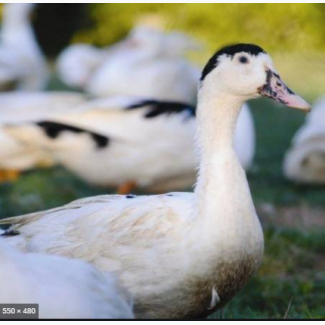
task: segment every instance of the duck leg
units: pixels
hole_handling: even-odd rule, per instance
[[[130,193],[131,191],[137,187],[137,186],[136,182],[132,181],[131,181],[121,184],[118,188],[117,193],[121,195],[125,195]]]
[[[0,170],[0,183],[11,181],[13,181],[17,180],[20,174],[20,171],[16,170]]]

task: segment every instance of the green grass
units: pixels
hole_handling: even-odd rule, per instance
[[[79,198],[107,193],[109,191],[90,187],[86,184],[62,168],[57,168],[50,170],[40,170],[36,172],[30,172],[25,174],[17,181],[13,183],[9,183],[0,185],[0,218],[22,214],[47,209],[68,203]]]
[[[325,318],[325,229],[320,227],[282,227],[279,222],[283,215],[273,215],[275,222],[270,223],[261,216],[265,237],[265,256],[260,270],[245,289],[238,295],[224,308],[223,317],[227,319],[250,318]],[[250,103],[255,121],[257,136],[257,150],[254,164],[248,176],[255,204],[259,206],[266,203],[278,207],[298,207],[302,206],[311,208],[316,207],[323,209],[325,219],[325,187],[298,185],[288,181],[282,175],[282,162],[284,154],[289,146],[293,135],[304,120],[305,114],[276,104],[268,100],[257,100]],[[91,187],[58,166],[52,170],[42,170],[25,174],[16,183],[0,185],[0,217],[11,216],[50,208],[67,203],[77,198],[113,192]],[[215,313],[211,318],[220,318],[219,313]]]
[[[254,164],[248,174],[249,181],[255,202],[271,202],[278,205],[295,205],[305,203],[315,206],[325,206],[325,187],[296,184],[285,179],[282,170],[282,164],[285,152],[289,147],[293,136],[306,117],[306,113],[278,105],[269,100],[262,99],[260,100],[251,101],[250,105],[254,116],[257,138],[257,149]]]

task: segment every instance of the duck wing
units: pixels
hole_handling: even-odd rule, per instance
[[[75,201],[61,207],[45,211],[0,220],[0,225],[10,225],[9,229],[0,235],[0,239],[24,251],[40,252],[61,255],[90,261],[105,271],[109,271],[115,265],[120,268],[120,259],[128,256],[130,264],[134,254],[140,250],[147,255],[152,250],[159,249],[172,244],[171,236],[174,236],[182,230],[192,211],[192,193],[170,193],[162,195],[151,196],[117,195],[107,195],[92,197]]]

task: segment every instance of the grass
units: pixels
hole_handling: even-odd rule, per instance
[[[257,137],[257,148],[256,155],[253,166],[248,174],[249,181],[255,202],[271,202],[278,205],[297,205],[305,203],[315,206],[320,206],[325,207],[325,187],[296,184],[285,179],[282,170],[282,164],[285,152],[290,147],[291,139],[306,117],[305,113],[275,104],[269,100],[255,100],[250,103],[254,117]]]
[[[284,216],[271,209],[269,213],[260,215],[265,235],[265,255],[261,268],[245,289],[224,308],[223,319],[250,318],[325,318],[325,227],[318,227],[308,223],[308,218],[313,219],[314,207],[324,212],[324,217],[316,222],[325,222],[325,187],[298,185],[288,181],[282,175],[282,161],[285,152],[290,145],[291,138],[298,128],[303,122],[305,117],[304,113],[292,110],[275,104],[268,100],[257,100],[250,103],[255,120],[257,136],[257,150],[254,164],[248,175],[249,181],[256,207],[265,205],[285,209],[296,208],[298,221],[300,208],[307,209],[307,218],[304,228],[296,224],[294,215],[289,226],[282,223]],[[0,218],[15,215],[46,209],[67,203],[77,198],[113,192],[91,187],[58,166],[51,170],[42,170],[25,174],[16,183],[0,185]],[[211,318],[220,318],[219,313],[215,313]]]

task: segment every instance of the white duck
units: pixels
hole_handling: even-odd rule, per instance
[[[82,94],[70,92],[39,92],[15,91],[17,92],[0,93],[0,140],[1,144],[0,149],[0,181],[15,179],[19,174],[19,172],[31,169],[37,167],[50,167],[55,163],[50,155],[43,150],[34,146],[20,143],[8,134],[3,127],[5,123],[14,123],[31,121],[47,117],[53,114],[68,110],[73,108],[86,100]]]
[[[311,113],[308,117],[305,123],[297,132],[292,141],[292,146],[286,154],[284,162],[284,172],[287,178],[295,181],[304,183],[325,184],[325,97],[321,97],[315,104]]]
[[[22,90],[38,90],[43,88],[47,85],[48,77],[48,72],[45,59],[42,54],[39,48],[36,40],[29,20],[34,4],[28,3],[24,3],[14,4],[5,4],[3,10],[3,20],[1,28],[0,41],[0,90],[15,88]]]
[[[98,97],[115,96],[126,96],[124,95],[152,98],[162,100],[177,101],[195,103],[198,80],[200,74],[198,69],[187,60],[180,56],[186,48],[187,41],[184,39],[184,44],[178,40],[182,39],[182,34],[176,34],[166,35],[159,31],[142,27],[138,27],[132,31],[130,35],[124,42],[127,49],[118,51],[114,57],[108,57],[105,61],[95,72],[89,81],[86,90],[91,94]],[[175,44],[179,44],[178,48]]]
[[[182,58],[184,52],[196,49],[199,45],[183,33],[175,32],[165,34],[160,31],[143,26],[138,26],[132,30],[127,38],[111,46],[100,49],[87,44],[75,44],[70,46],[61,53],[57,61],[57,70],[61,80],[69,86],[84,89],[93,95],[102,97],[118,95],[125,95],[145,97],[153,97],[158,99],[177,100],[190,100],[194,103],[199,74],[199,70]],[[136,82],[129,88],[130,78]]]
[[[271,58],[258,45],[238,44],[220,49],[209,61],[203,71],[198,97],[197,118],[197,143],[200,159],[199,175],[194,193],[172,193],[155,196],[101,196],[79,200],[59,208],[0,221],[4,224],[12,224],[6,235],[16,235],[9,237],[3,234],[0,239],[27,251],[46,252],[87,260],[103,271],[115,271],[123,284],[131,293],[135,300],[135,313],[137,317],[150,318],[189,318],[205,316],[227,303],[249,280],[260,265],[263,254],[263,233],[252,200],[245,173],[240,164],[233,147],[233,135],[240,108],[246,100],[263,95],[297,108],[309,110],[309,105],[287,88],[275,71]]]
[[[73,44],[62,51],[57,60],[56,64],[56,68],[59,78],[67,85],[71,87],[76,88],[84,89],[86,86],[92,75],[95,71],[103,62],[107,55],[106,51],[88,44]]]
[[[166,191],[188,189],[194,185],[196,178],[197,161],[195,154],[193,142],[195,133],[195,108],[190,105],[182,103],[143,100],[127,97],[114,98],[90,101],[61,115],[57,114],[45,119],[35,119],[32,124],[27,124],[5,127],[6,133],[28,148],[33,148],[40,152],[47,152],[58,162],[90,184],[105,187],[118,187],[118,194],[126,194],[136,187],[149,191],[162,193]],[[237,125],[235,135],[235,148],[242,166],[246,169],[250,167],[254,154],[255,137],[253,123],[247,105],[244,104]]]
[[[75,318],[83,319],[108,318],[133,318],[132,301],[129,295],[119,285],[117,279],[113,274],[100,272],[87,263],[62,257],[31,253],[21,253],[1,243],[0,248],[0,304],[39,304],[39,317],[43,319],[50,318],[54,319]]]

